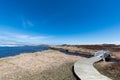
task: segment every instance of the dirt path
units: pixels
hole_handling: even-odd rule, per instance
[[[93,65],[94,63],[99,61],[100,60],[102,59],[98,57],[91,57],[93,58],[81,60],[77,61],[74,65],[74,70],[77,76],[82,80],[113,80],[101,74],[95,69]]]

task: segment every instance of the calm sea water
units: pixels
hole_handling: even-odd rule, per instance
[[[0,58],[11,56],[14,56],[22,53],[29,52],[27,53],[31,52],[35,52],[38,51],[47,50],[49,48],[45,46],[18,46],[16,47],[0,47]]]

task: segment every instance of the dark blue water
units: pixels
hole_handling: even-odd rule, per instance
[[[70,53],[72,52],[60,51],[62,52],[69,55],[79,56],[89,58],[93,57],[93,55],[89,55],[81,53],[82,54],[78,53]]]
[[[45,46],[19,46],[17,47],[0,47],[0,58],[11,56],[13,56],[23,53],[25,53],[28,52],[26,53],[39,51],[47,50],[49,48]]]

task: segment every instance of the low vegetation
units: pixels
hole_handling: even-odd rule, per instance
[[[72,63],[65,63],[62,65],[56,68],[57,67],[54,67],[50,69],[44,71],[38,74],[33,75],[30,77],[25,77],[21,79],[24,80],[80,80],[78,78],[74,76],[72,68],[74,64],[74,62],[70,62]]]
[[[120,62],[113,63],[105,62],[102,62],[98,63],[94,64],[94,65],[96,68],[100,73],[109,77],[113,79],[111,80],[120,80]]]
[[[113,58],[117,61],[113,62],[99,62],[95,64],[95,66],[98,70],[99,71],[103,74],[113,79],[114,80],[120,80],[120,45],[108,44],[94,45],[71,45],[63,44],[65,45],[52,47],[54,49],[62,50],[74,53],[82,54],[80,53],[85,54],[87,53],[87,55],[93,55],[95,51],[100,50],[107,50],[111,51],[112,55],[112,59]]]
[[[72,68],[75,62],[80,59],[84,59],[82,58],[84,57],[71,55],[63,54],[63,53],[56,50],[44,50],[46,51],[30,53],[25,53],[17,56],[0,59],[0,80],[79,80],[74,74],[72,70]],[[102,47],[100,47],[101,45],[81,45],[64,45],[62,46],[54,47],[54,49],[58,49],[63,50],[67,52],[78,53],[79,55],[82,51],[85,54],[89,55],[93,55],[95,53],[93,53],[94,51],[103,49],[103,50],[111,50],[112,54],[113,52],[114,59],[120,59],[120,52],[119,50],[120,46],[112,45],[102,45]],[[99,62],[95,64],[95,66],[100,72],[101,73],[107,76],[112,78],[114,80],[120,80],[120,62]],[[104,49],[102,48],[104,47]],[[112,49],[109,49],[110,48]]]
[[[17,56],[11,57],[0,59],[0,80],[76,80],[75,76],[73,75],[72,68],[73,64],[78,60],[83,58],[78,56],[67,55],[55,50],[44,50],[46,51],[39,52],[29,53],[25,53]]]

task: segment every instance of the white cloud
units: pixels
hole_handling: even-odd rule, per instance
[[[29,27],[33,27],[34,26],[33,22],[28,19],[26,19],[22,16],[21,15],[22,25],[24,28]]]
[[[34,24],[30,21],[28,21],[26,22],[28,26],[34,26]]]
[[[34,25],[31,21],[25,20],[27,21],[23,20],[22,23],[22,25],[24,28],[29,27],[33,27]]]
[[[10,33],[2,33],[2,36],[0,33],[0,44],[45,44],[46,43],[47,44],[49,38],[52,38],[49,36],[40,36],[42,35],[38,36],[40,35],[34,36],[23,34],[12,33],[8,32]]]

